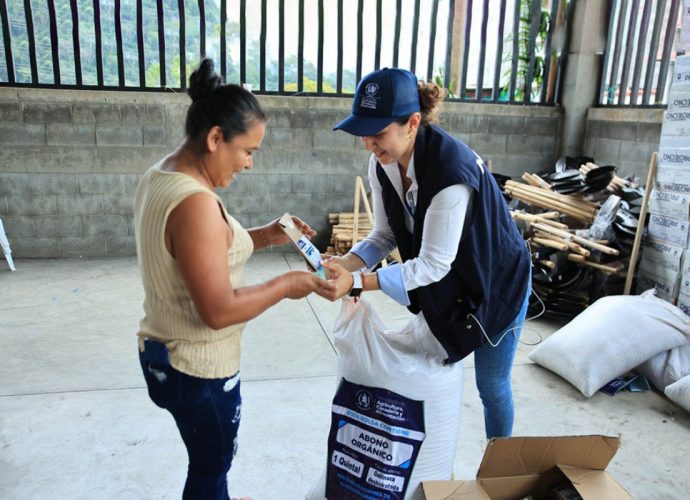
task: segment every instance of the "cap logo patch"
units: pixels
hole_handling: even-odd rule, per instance
[[[364,91],[364,95],[362,95],[360,103],[360,107],[375,110],[377,109],[378,101],[379,98],[375,96],[377,95],[379,89],[379,85],[375,83],[370,83],[365,86]]]
[[[366,86],[365,91],[365,93],[370,96],[372,96],[376,94],[377,93],[379,88],[378,84],[374,83],[370,83]]]

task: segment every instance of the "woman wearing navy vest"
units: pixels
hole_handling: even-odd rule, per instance
[[[408,70],[383,68],[368,75],[358,83],[351,114],[334,128],[361,137],[366,149],[372,153],[369,162],[369,180],[372,192],[375,222],[372,232],[346,255],[324,262],[337,286],[332,299],[379,289],[416,314],[422,314],[430,329],[447,353],[446,363],[455,363],[474,351],[477,386],[483,403],[487,437],[511,436],[514,412],[510,374],[530,294],[530,256],[523,239],[512,220],[500,190],[482,159],[470,148],[434,124],[445,93],[437,85],[419,82]],[[397,246],[404,263],[379,269],[376,273],[362,273],[361,269],[373,267]]]

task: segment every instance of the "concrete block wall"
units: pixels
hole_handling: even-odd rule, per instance
[[[588,112],[585,140],[585,155],[593,157],[598,165],[614,165],[618,167],[618,175],[624,176],[635,175],[640,178],[640,182],[643,186],[647,175],[650,158],[653,152],[658,151],[664,109],[644,109],[590,108]]]
[[[33,258],[118,256],[135,254],[132,208],[132,199],[141,173],[178,145],[182,138],[184,118],[189,98],[178,94],[19,89],[0,88],[0,214],[16,258]],[[350,99],[260,96],[269,118],[263,146],[256,156],[254,169],[239,176],[228,189],[220,193],[231,213],[247,227],[263,224],[287,211],[301,216],[320,232],[316,242],[323,249],[330,236],[327,213],[352,210],[355,175],[366,176],[368,154],[358,139],[330,129],[350,112]],[[446,103],[441,124],[454,135],[471,146],[487,160],[492,160],[494,171],[514,176],[551,167],[557,156],[562,118],[561,109],[550,107]]]

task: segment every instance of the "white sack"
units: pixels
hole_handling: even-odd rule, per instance
[[[427,326],[421,313],[410,320],[408,324],[398,331],[387,330],[383,322],[370,304],[364,300],[357,302],[344,298],[340,314],[334,325],[335,345],[338,355],[338,382],[344,379],[352,384],[386,389],[411,400],[423,401],[424,438],[407,484],[405,499],[424,500],[421,484],[421,480],[451,480],[459,433],[463,382],[463,371],[461,362],[446,366],[442,363],[447,355]],[[306,498],[310,500],[320,500],[325,498],[326,484],[325,470]],[[366,480],[368,470],[366,466],[361,478],[351,475],[347,478],[367,487]],[[334,453],[324,457],[324,465],[335,459]],[[331,469],[342,474],[342,470]],[[350,498],[361,498],[353,494]]]
[[[666,387],[665,392],[667,397],[690,413],[690,375],[689,375]]]
[[[563,377],[587,397],[591,397],[596,391],[610,381],[634,368],[657,354],[690,342],[690,318],[675,306],[654,296],[653,290],[649,290],[638,296],[613,296],[601,298],[546,340],[528,356],[531,360]]]
[[[662,391],[669,385],[679,380],[690,373],[690,343],[670,350],[660,353],[646,361],[635,369],[639,373],[643,375],[657,388]]]

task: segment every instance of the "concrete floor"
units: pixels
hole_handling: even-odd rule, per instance
[[[141,312],[142,293],[135,258],[99,260],[20,261],[12,274],[0,262],[0,499],[179,499],[185,476],[186,454],[171,417],[149,401],[137,361],[135,334]],[[302,498],[324,466],[330,404],[335,386],[335,360],[330,330],[340,305],[314,297],[299,301],[285,301],[248,325],[243,341],[242,386],[244,400],[239,452],[230,475],[231,493],[261,500]],[[531,363],[526,356],[531,348],[521,344],[513,373],[517,411],[515,435],[561,435],[594,434],[621,435],[623,444],[608,470],[637,499],[690,499],[690,415],[655,392],[640,394],[624,393],[612,398],[599,394],[588,400],[557,376]],[[454,473],[459,478],[473,478],[485,448],[481,406],[474,384],[472,358],[465,360],[464,411]],[[247,275],[254,283],[300,265],[296,255],[260,254],[251,259]],[[366,298],[376,304],[391,328],[406,321],[407,311],[379,293],[369,293]],[[559,325],[537,320],[522,335],[529,344],[553,332]]]

